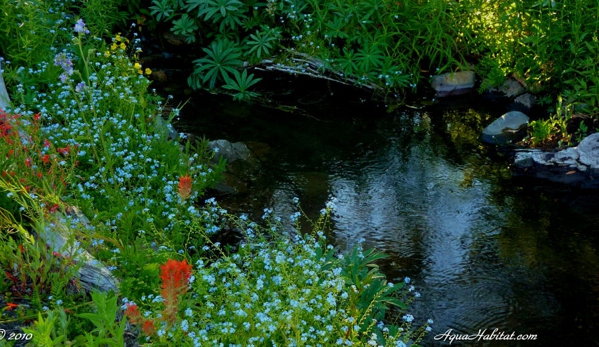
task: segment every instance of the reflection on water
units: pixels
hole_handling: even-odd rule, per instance
[[[256,141],[267,145],[271,151],[262,159],[261,175],[253,180],[249,194],[221,199],[228,207],[257,215],[266,204],[272,206],[284,217],[296,211],[291,198],[298,196],[308,214],[316,215],[330,196],[336,197],[333,240],[343,250],[364,237],[366,246],[375,247],[391,256],[381,267],[394,282],[410,276],[423,296],[413,304],[413,309],[422,322],[430,317],[435,321],[433,333],[428,335],[427,344],[443,345],[432,337],[451,329],[456,333],[473,334],[486,329],[489,333],[496,328],[507,333],[538,334],[538,341],[489,341],[469,342],[468,346],[585,346],[599,344],[599,203],[597,196],[591,193],[574,192],[506,178],[506,162],[488,159],[490,153],[478,143],[477,135],[492,116],[470,110],[423,113],[413,112],[369,118],[352,118],[322,121],[301,117],[274,115],[257,109],[255,114],[238,120],[238,124],[212,133],[201,132],[212,138],[227,138],[233,141]],[[209,119],[214,130],[218,117]]]

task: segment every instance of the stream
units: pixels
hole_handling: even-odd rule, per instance
[[[429,318],[434,320],[433,329],[422,343],[426,346],[449,345],[449,341],[434,337],[452,329],[453,334],[476,334],[480,331],[537,335],[534,341],[473,340],[466,343],[457,341],[451,345],[485,346],[599,346],[599,194],[538,181],[512,178],[508,169],[509,161],[478,141],[480,131],[503,112],[500,107],[475,100],[438,105],[422,110],[403,108],[391,112],[360,97],[337,95],[319,99],[326,91],[307,89],[299,91],[305,98],[290,96],[303,111],[290,113],[251,104],[233,102],[230,97],[205,95],[189,100],[175,126],[180,130],[213,139],[246,142],[257,162],[237,175],[237,193],[217,196],[218,203],[235,213],[247,213],[259,219],[265,207],[271,207],[284,219],[296,211],[292,198],[298,197],[305,212],[314,218],[332,196],[336,198],[330,240],[343,251],[363,238],[366,249],[373,247],[389,256],[380,266],[390,281],[397,282],[408,276],[422,296],[410,305],[410,311],[421,324]]]

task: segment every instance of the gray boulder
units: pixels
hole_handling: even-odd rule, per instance
[[[1,56],[0,59],[0,110],[5,110],[10,106],[11,102],[5,84],[2,74],[3,70],[2,65],[3,58]]]
[[[509,98],[513,98],[525,93],[525,87],[513,78],[507,78],[502,84],[501,86],[489,89],[489,92],[499,94],[504,97]]]
[[[242,142],[238,142],[232,143],[226,140],[223,139],[219,140],[209,141],[209,148],[216,152],[216,153],[213,159],[217,163],[221,158],[226,159],[229,164],[238,160],[246,161],[250,159],[250,151],[246,145]]]
[[[530,93],[526,93],[526,94],[521,95],[514,99],[514,103],[521,108],[528,111],[529,110],[535,105],[536,101],[536,97]]]
[[[591,174],[599,174],[599,133],[595,133],[588,136],[580,142],[577,148],[577,151],[579,155],[578,161],[589,168]]]
[[[519,137],[523,135],[521,130],[525,129],[527,126],[530,118],[523,113],[518,111],[510,111],[501,116],[486,127],[481,134],[481,140],[491,144],[505,144],[515,140]]]
[[[441,97],[464,94],[468,92],[474,87],[475,81],[475,73],[472,71],[458,71],[460,72],[446,73],[441,75],[433,76],[431,84],[432,88],[437,92],[437,97]]]
[[[523,176],[540,178],[555,182],[576,185],[585,188],[599,188],[599,132],[586,137],[577,147],[570,147],[557,152],[545,152],[538,149],[534,149],[518,150],[515,155],[514,162],[512,169],[516,176]]]

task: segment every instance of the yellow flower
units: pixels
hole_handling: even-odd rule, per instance
[[[104,55],[106,58],[110,57],[111,53],[110,55],[110,51],[106,51],[105,50]]]
[[[152,70],[148,68],[145,69],[145,74],[148,75],[150,75],[152,72]]]
[[[113,50],[113,51],[117,49],[117,47],[116,43],[113,43],[111,46],[111,50]]]
[[[134,65],[134,68],[138,70],[141,70],[141,66],[142,68],[141,63],[140,65],[137,61]]]
[[[125,43],[121,42],[119,46],[120,48],[124,50],[126,47]]]
[[[121,41],[121,38],[120,33],[117,33],[116,37],[115,38],[116,41],[119,42]]]

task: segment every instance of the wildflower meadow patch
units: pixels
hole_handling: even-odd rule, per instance
[[[312,232],[304,235],[296,231],[303,216],[300,210],[290,217],[296,228],[284,226],[267,210],[263,221],[252,221],[246,216],[235,216],[218,206],[215,198],[199,203],[205,190],[218,181],[226,163],[213,164],[206,142],[180,144],[169,121],[179,113],[176,108],[162,120],[165,100],[152,91],[147,76],[153,72],[138,61],[138,38],[119,33],[99,38],[86,23],[86,19],[75,16],[68,2],[50,1],[51,9],[38,5],[10,7],[15,16],[48,12],[43,25],[57,40],[36,42],[42,56],[32,60],[15,50],[23,45],[11,45],[4,58],[29,65],[8,64],[4,71],[14,107],[0,111],[0,226],[0,262],[4,275],[0,281],[0,328],[26,333],[32,346],[121,346],[125,345],[240,346],[309,346],[350,345],[417,346],[431,322],[415,328],[407,306],[416,296],[406,283],[388,283],[375,264],[383,255],[358,247],[345,254],[326,243],[325,233],[333,204],[326,205]],[[107,292],[83,290],[77,270],[92,263],[81,258],[88,253],[118,279],[118,290]],[[51,249],[42,236],[60,230],[69,232],[65,247],[69,247],[69,253]],[[238,231],[242,240],[238,244],[220,245],[213,237],[225,228]],[[391,305],[401,312],[395,322],[388,309]],[[35,36],[27,31],[19,40],[35,40]],[[73,207],[80,207],[83,216],[74,217]]]

